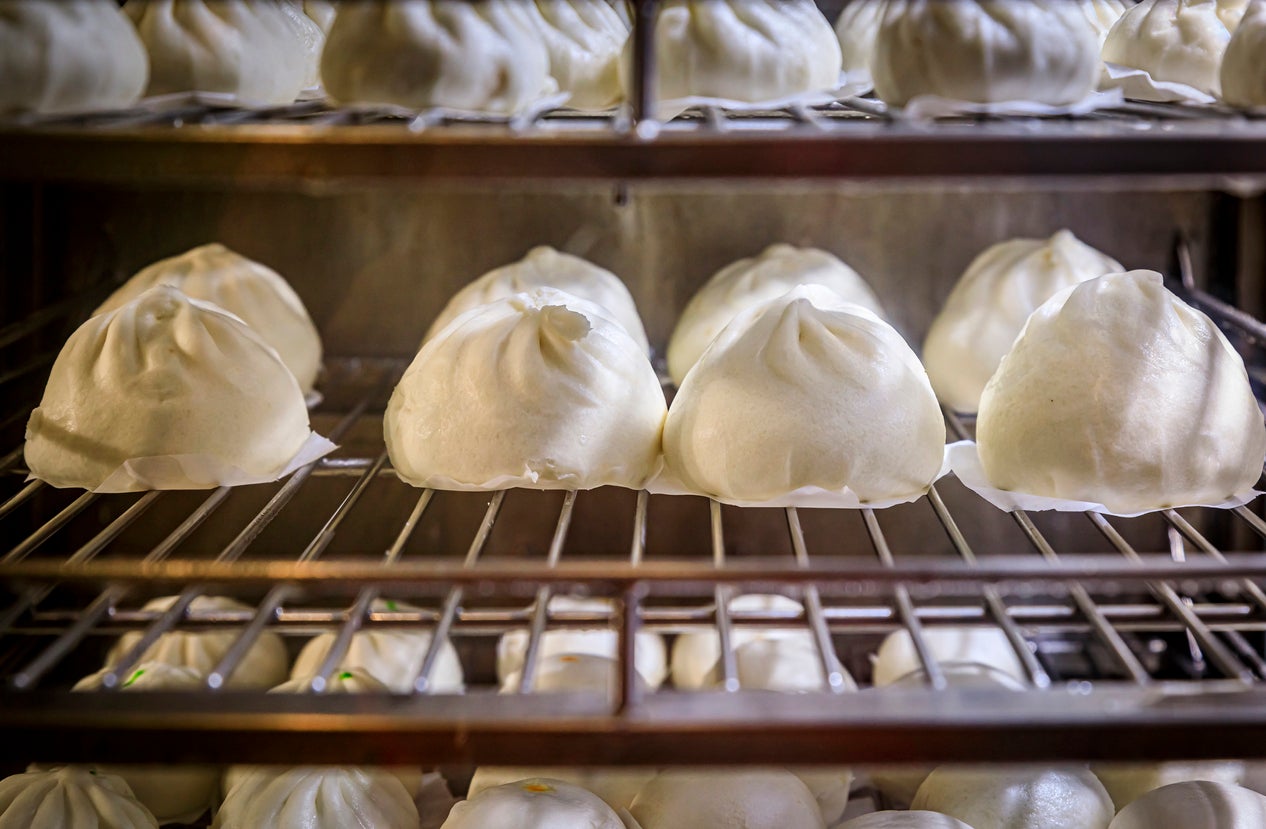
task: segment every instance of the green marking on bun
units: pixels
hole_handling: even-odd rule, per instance
[[[353,673],[349,671],[345,671],[340,673],[338,677],[341,680],[348,680],[353,678]]]
[[[398,610],[398,603],[394,600],[386,600],[385,605],[388,610],[393,612]]]
[[[126,688],[132,685],[145,673],[145,669],[137,669],[124,684],[122,687]]]

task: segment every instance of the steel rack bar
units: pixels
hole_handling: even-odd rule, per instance
[[[341,626],[311,681],[311,687],[314,692],[324,691],[329,676],[338,666],[350,646],[354,636],[362,627],[366,616],[378,594],[378,590],[372,587],[361,589],[348,613],[347,619]],[[433,499],[435,490],[424,489],[392,544],[384,555],[384,565],[390,567],[398,561],[405,545],[411,537]]]
[[[216,690],[225,686],[237,667],[285,601],[289,598],[293,589],[286,585],[280,585],[270,590],[261,603],[250,621],[205,678],[205,684],[209,689]],[[334,537],[339,527],[374,480],[378,470],[386,464],[387,454],[385,450],[377,457],[374,465],[367,468],[322,528],[299,556],[298,562],[312,561],[319,558]]]
[[[440,618],[433,632],[414,684],[415,690],[422,695],[430,692],[430,679],[443,644],[447,640],[455,618],[459,611],[464,593],[463,587],[455,586],[450,589],[444,603]],[[462,566],[468,571],[477,564],[492,530],[506,495],[506,490],[499,490],[492,495],[483,519],[469,548]]]
[[[537,589],[532,610],[532,619],[517,689],[517,693],[530,693],[532,689],[539,652],[549,613],[548,606],[553,589],[546,584]],[[547,555],[545,566],[550,568],[557,567],[570,524],[576,498],[576,490],[566,492]]]
[[[1202,650],[1208,654],[1218,669],[1228,676],[1249,684],[1254,682],[1253,674],[1209,629],[1189,608],[1171,585],[1163,582],[1148,582],[1148,588],[1170,611],[1180,618],[1199,644]],[[1139,561],[1137,553],[1111,524],[1099,513],[1085,513],[1091,522],[1123,556],[1132,561]]]

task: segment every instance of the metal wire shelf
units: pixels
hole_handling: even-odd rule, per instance
[[[333,106],[319,99],[271,108],[242,108],[190,94],[123,112],[0,120],[0,179],[155,182],[231,181],[237,184],[286,180],[452,178],[456,179],[751,178],[822,176],[872,178],[1054,176],[1175,176],[1191,181],[1236,176],[1259,182],[1265,171],[1266,120],[1220,106],[1127,102],[1083,115],[1059,117],[980,116],[917,120],[895,117],[880,100],[847,97],[825,105],[750,112],[698,106],[667,122],[637,120],[626,107],[598,113],[551,108],[511,118],[435,111],[412,113]]]
[[[350,447],[271,488],[218,489],[181,501],[172,528],[148,546],[136,547],[128,535],[182,495],[160,492],[118,496],[51,492],[40,482],[22,483],[19,449],[0,461],[0,587],[9,592],[0,609],[0,762],[81,761],[107,755],[117,761],[257,761],[475,763],[774,763],[1255,757],[1266,734],[1266,592],[1266,521],[1247,507],[1222,516],[1253,541],[1237,551],[1214,544],[1206,510],[1167,510],[1149,519],[1084,518],[1111,554],[1065,548],[1039,517],[1013,512],[1018,544],[987,550],[975,540],[975,524],[990,507],[941,482],[911,509],[929,511],[952,553],[934,557],[894,544],[895,518],[867,510],[852,518],[870,552],[859,559],[807,529],[804,510],[755,510],[783,528],[786,552],[736,556],[730,526],[739,514],[712,501],[629,493],[614,512],[600,492],[557,494],[528,558],[490,554],[495,533],[523,534],[504,518],[530,493],[498,492],[481,501],[470,533],[459,540],[443,538],[422,556],[411,546],[445,515],[440,493],[412,490],[391,474],[376,417],[397,365],[335,376],[369,378],[360,392],[329,388],[336,414],[329,432]],[[313,690],[319,690],[359,629],[426,629],[435,633],[410,694],[348,698],[317,693],[283,698],[225,689],[250,645],[268,631],[293,641],[322,631],[337,634]],[[466,695],[429,694],[442,639],[453,639],[470,666],[487,657],[494,636],[512,629],[529,631],[521,691],[531,688],[545,629],[579,626],[613,628],[620,638],[620,683],[611,695],[496,694],[475,668]],[[105,684],[114,689],[150,642],[173,630],[233,630],[238,639],[208,675],[200,694],[97,694],[90,705],[64,689],[78,674],[91,672],[100,644],[131,629],[143,636]],[[789,695],[742,690],[731,645],[738,629],[750,626],[798,627],[811,634],[825,678],[820,692]],[[997,625],[1023,666],[1030,690],[1019,692],[950,688],[924,634],[929,625]],[[714,627],[722,641],[719,691],[650,693],[636,680],[632,645],[639,630],[676,633]],[[850,692],[852,678],[867,683],[868,657],[883,634],[908,630],[923,666],[926,687]],[[706,543],[658,549],[648,543],[662,502],[707,504]],[[622,556],[602,556],[572,535],[576,514],[597,501],[604,522],[627,528]],[[1193,298],[1243,341],[1261,346],[1262,324],[1189,286]],[[731,613],[728,599],[743,592],[779,592],[802,601],[802,613]],[[364,516],[390,524],[386,552],[352,543],[352,554],[325,555]],[[610,597],[611,612],[552,612],[548,599],[564,592]],[[260,550],[261,539],[299,514],[320,514],[319,530]],[[197,595],[243,597],[251,610],[204,612],[190,608]],[[1138,521],[1160,522],[1167,545],[1151,550],[1128,540]],[[208,556],[190,552],[189,538],[216,525],[225,539]],[[380,595],[413,601],[421,610],[382,612],[371,604]],[[144,598],[166,591],[180,598],[166,611],[137,610]],[[264,496],[240,524],[229,515],[235,502]],[[972,424],[949,412],[950,430],[967,435]]]

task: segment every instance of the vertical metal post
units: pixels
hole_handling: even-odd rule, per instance
[[[658,0],[634,0],[632,67],[630,97],[630,105],[634,128],[640,136],[644,133],[641,125],[655,123],[657,73],[654,31],[658,8]]]

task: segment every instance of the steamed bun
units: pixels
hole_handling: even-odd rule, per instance
[[[645,352],[650,350],[641,319],[629,291],[618,277],[580,257],[560,252],[549,246],[538,246],[529,251],[521,260],[492,270],[467,285],[452,297],[428,330],[425,340],[431,340],[459,316],[479,306],[538,288],[552,288],[593,303],[606,311],[607,315],[620,324]]]
[[[1124,14],[1111,30],[1103,46],[1102,54],[1104,61],[1146,71],[1154,80],[1185,84],[1207,94],[1218,96],[1221,87],[1219,75],[1221,63],[1231,37],[1229,29],[1223,18],[1222,0],[1144,0]]]
[[[0,829],[156,829],[159,825],[155,818],[133,795],[127,783],[120,777],[83,766],[66,766],[47,771],[37,771],[14,775],[0,780]]]
[[[624,824],[612,809],[597,796],[577,786],[556,779],[532,778],[487,789],[454,806],[442,829],[624,829]]]
[[[362,671],[397,693],[411,693],[432,640],[432,632],[425,628],[373,628],[357,631],[336,669],[340,671]],[[446,640],[441,643],[430,679],[430,690],[435,693],[460,693],[464,688],[464,675],[457,652],[450,641]],[[301,650],[291,672],[291,679],[314,676],[336,639],[336,634],[332,632],[319,635],[308,641]],[[377,599],[371,605],[373,612],[415,611],[420,609],[396,600]]]
[[[124,10],[130,15],[147,49],[151,67],[147,95],[156,95],[194,91],[232,94],[244,102],[255,104],[287,104],[293,102],[301,91],[317,81],[316,62],[325,36],[317,24],[292,3],[269,0],[128,0]]]
[[[912,805],[913,809],[940,812],[963,821],[975,829],[1107,829],[1114,813],[1112,801],[1095,776],[1086,768],[962,767],[942,766],[933,771],[920,787]]]
[[[951,668],[992,670],[1022,682],[1027,676],[1022,663],[1001,628],[982,626],[928,626],[923,628],[924,638],[934,659],[945,669]],[[881,644],[873,665],[873,681],[876,686],[891,685],[907,675],[924,671],[909,631],[902,629],[888,635]]]
[[[928,332],[923,349],[924,364],[940,401],[961,412],[977,412],[981,393],[1033,311],[1060,290],[1092,278],[1125,270],[1119,263],[1077,239],[1070,231],[1061,230],[1048,239],[1014,239],[991,246],[973,260],[950,294]]]
[[[681,633],[674,642],[671,657],[671,674],[674,687],[680,690],[695,690],[709,687],[721,656],[719,633],[710,628]],[[788,641],[798,650],[815,647],[812,635],[804,625],[783,628],[743,625],[734,625],[731,632],[731,647],[737,649],[752,641]],[[747,594],[731,598],[728,607],[731,614],[768,614],[777,613],[798,615],[803,613],[803,605],[787,597],[771,594]]]
[[[630,811],[643,829],[736,829],[822,829],[825,825],[814,796],[799,778],[786,770],[737,768],[721,770],[665,770],[648,782],[634,800]]]
[[[397,778],[385,770],[348,767],[316,767],[285,769],[262,766],[253,768],[232,786],[216,814],[211,829],[345,829],[349,827],[372,827],[376,829],[418,829],[419,816],[411,795]]]
[[[1133,0],[1079,0],[1075,0],[1097,36],[1101,48],[1111,28],[1133,4]]]
[[[643,786],[658,772],[654,769],[631,767],[507,767],[481,766],[476,771],[470,782],[468,797],[472,799],[485,790],[530,779],[543,777],[568,783],[583,789],[597,796],[613,809],[627,809]]]
[[[737,646],[734,650],[736,677],[741,688],[789,693],[822,691],[827,689],[827,679],[816,642],[799,637],[781,639],[773,638],[756,639]],[[718,687],[723,683],[723,670],[718,660],[709,677],[711,686]]]
[[[889,0],[851,0],[842,11],[835,25],[835,31],[841,47],[843,70],[851,76],[868,76],[878,30]]]
[[[192,823],[212,806],[219,788],[220,770],[214,766],[176,765],[97,765],[99,771],[121,777],[126,781],[135,797],[162,823]],[[203,676],[192,668],[157,662],[145,662],[132,670],[119,687],[124,692],[179,691],[196,691],[202,686]],[[74,687],[75,691],[97,691],[101,689],[103,676],[111,669],[106,668],[79,681]]]
[[[1152,791],[1125,807],[1111,823],[1110,829],[1258,829],[1266,825],[1266,796],[1236,785],[1206,781],[1195,781],[1171,784]]]
[[[1226,102],[1240,107],[1266,107],[1266,3],[1258,2],[1251,6],[1236,29],[1226,49],[1220,72],[1222,95]]]
[[[395,105],[413,109],[445,107],[510,115],[523,109],[555,89],[549,73],[550,60],[544,43],[523,0],[394,0],[388,3],[344,2],[331,27],[321,61],[321,78],[328,93],[336,102]]]
[[[148,56],[133,26],[112,0],[8,0],[0,4],[0,105],[0,113],[16,111],[55,113],[123,108],[133,105],[144,91],[149,76]]]
[[[662,390],[643,348],[599,306],[560,291],[540,288],[483,305],[461,316],[423,346],[392,395],[384,420],[385,441],[394,467],[402,479],[416,486],[472,490],[518,486],[542,489],[588,489],[606,485],[640,488],[656,470],[666,407]]]
[[[1067,105],[1081,100],[1093,91],[1101,71],[1097,37],[1077,4],[1063,0],[963,0],[949,3],[938,0],[892,0],[878,32],[872,64],[876,93],[886,102],[903,106],[918,96],[928,95],[979,103],[1030,101],[1052,105]]]
[[[563,653],[551,655],[540,660],[533,675],[532,693],[592,693],[606,696],[614,694],[618,688],[620,664],[615,658],[585,653]],[[517,693],[521,677],[521,669],[505,676],[501,686],[501,693]],[[644,680],[638,674],[637,681],[640,687],[645,688]]]
[[[615,659],[618,654],[618,631],[610,627],[585,628],[567,627],[545,630],[541,637],[538,650],[538,658],[544,658],[558,654],[591,654]],[[664,641],[659,634],[644,630],[637,633],[635,643],[635,663],[637,671],[650,688],[658,688],[667,676],[667,662]],[[521,669],[529,643],[529,631],[525,629],[510,630],[502,635],[497,644],[497,673],[499,680],[504,680]],[[583,612],[612,613],[615,604],[609,599],[588,599],[562,595],[551,597],[548,606],[550,613]]]
[[[657,100],[663,101],[700,96],[756,103],[809,92],[835,89],[841,68],[840,46],[829,23],[811,0],[665,0],[659,12],[655,29]],[[631,41],[621,65],[621,78],[626,93],[631,91]]]
[[[304,392],[312,391],[321,365],[322,347],[319,335],[301,300],[290,285],[275,270],[238,254],[221,244],[208,244],[151,264],[134,275],[95,310],[94,315],[117,309],[156,285],[172,286],[193,299],[211,303],[235,315],[252,328],[268,344],[273,347],[293,374]]]
[[[537,0],[527,4],[528,10],[534,12],[537,25],[549,55],[550,71],[561,91],[568,94],[567,106],[582,109],[603,109],[618,103],[622,96],[619,80],[619,63],[624,45],[629,36],[629,27],[614,7],[605,0]]]
[[[206,676],[226,654],[238,637],[240,630],[226,629],[222,631],[194,632],[177,629],[163,634],[144,653],[138,663],[159,662],[192,669],[202,676]],[[230,688],[249,689],[267,689],[286,679],[288,660],[284,643],[277,633],[264,632],[256,639],[225,684]],[[230,598],[210,596],[200,596],[194,599],[190,607],[190,613],[208,613],[218,611],[251,611],[250,607]],[[105,661],[106,667],[113,667],[126,657],[144,634],[140,631],[133,631],[123,635],[108,652]],[[168,596],[154,599],[144,605],[144,611],[163,612],[170,608],[178,597]]]
[[[302,391],[288,368],[257,332],[218,307],[190,299],[172,287],[156,286],[120,308],[88,319],[67,341],[54,364],[41,403],[28,420],[25,459],[32,474],[56,487],[100,488],[128,460],[145,457],[203,455],[220,465],[260,476],[278,476],[311,434]],[[221,485],[220,470],[172,464],[164,488],[203,489]],[[112,491],[148,488],[129,478],[125,483],[111,482]]]
[[[1175,505],[1219,502],[1252,486],[1259,478],[1266,453],[1266,427],[1241,359],[1211,319],[1167,291],[1159,274],[1146,270],[1100,277],[1061,292],[1036,310],[982,395],[976,433],[984,474],[998,488],[1049,497],[1101,503],[1116,513],[1142,512]]]
[[[830,253],[812,248],[798,248],[784,243],[769,246],[757,256],[738,260],[714,274],[692,298],[680,316],[667,349],[668,370],[673,380],[679,387],[689,370],[696,364],[708,346],[734,317],[743,311],[774,299],[802,284],[820,285],[833,291],[845,300],[861,305],[882,316],[882,308],[868,285],[852,268]]]
[[[1235,785],[1240,783],[1245,773],[1244,762],[1224,761],[1196,761],[1192,762],[1177,762],[1092,765],[1092,769],[1110,795],[1116,808],[1120,810],[1150,791],[1175,783],[1195,781],[1209,781]]]
[[[834,493],[849,488],[863,502],[915,497],[925,491],[940,473],[946,429],[934,394],[919,360],[896,331],[865,308],[846,302],[821,286],[806,285],[737,316],[714,341],[682,383],[663,430],[665,463],[691,491],[728,500],[770,501],[811,486]]]

